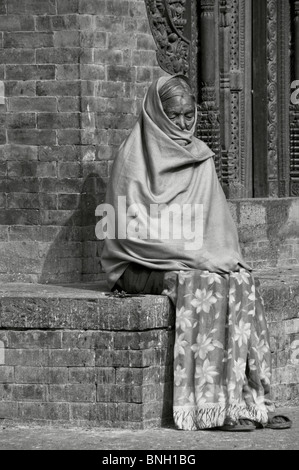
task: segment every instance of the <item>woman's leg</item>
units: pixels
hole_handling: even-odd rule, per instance
[[[117,282],[113,289],[114,290],[123,291],[129,294],[142,294],[161,295],[164,287],[164,279],[165,271],[151,270],[135,263],[131,263]]]

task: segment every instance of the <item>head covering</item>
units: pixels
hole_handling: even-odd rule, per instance
[[[141,113],[130,134],[120,147],[114,162],[106,194],[106,204],[113,207],[115,212],[115,237],[106,238],[101,259],[102,266],[107,275],[108,284],[112,288],[129,264],[133,262],[152,269],[172,271],[196,269],[222,273],[239,270],[240,266],[250,269],[243,261],[239,245],[237,231],[228,207],[225,196],[217,178],[213,158],[213,153],[205,143],[194,136],[196,120],[192,129],[183,131],[172,122],[164,112],[159,95],[159,88],[171,77],[162,77],[155,81],[150,87],[144,100]],[[203,233],[202,243],[188,244],[187,236],[176,236],[179,232],[193,233],[195,217],[203,222],[196,226],[198,231]],[[155,214],[161,209],[160,215],[164,215],[162,226],[163,234],[155,229]],[[165,223],[169,209],[174,212],[174,226],[180,230],[174,235],[173,225]],[[199,215],[201,210],[202,220]]]

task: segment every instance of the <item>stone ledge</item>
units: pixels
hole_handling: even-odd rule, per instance
[[[150,427],[159,427],[172,419],[172,363],[175,315],[170,302],[165,296],[136,296],[124,298],[110,297],[106,283],[96,283],[63,285],[17,284],[6,283],[0,286],[0,419],[13,422],[66,423],[73,426],[116,427],[143,429]],[[299,267],[268,269],[254,273],[264,299],[270,334],[273,367],[272,392],[274,401],[291,401],[298,395],[299,387],[298,365],[299,361]]]

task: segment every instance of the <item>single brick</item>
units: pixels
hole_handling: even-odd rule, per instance
[[[60,383],[68,383],[68,369],[63,367],[55,368],[48,367],[16,366],[15,369],[15,379],[16,383],[49,383],[53,384]]]
[[[14,226],[9,228],[9,240],[12,241],[40,241],[41,239],[41,229],[42,228],[33,226],[34,227],[24,226]]]
[[[41,218],[38,210],[32,209],[12,209],[2,210],[1,208],[0,215],[0,224],[7,225],[35,225],[40,224]],[[27,270],[27,266],[22,269]],[[20,265],[18,269],[21,269]]]
[[[0,63],[7,64],[35,64],[35,51],[30,49],[31,50],[23,49],[0,49]],[[6,79],[15,79],[14,77],[10,78],[12,74],[9,71],[9,67],[6,67]]]
[[[104,367],[102,368],[96,368],[96,378],[97,384],[115,384],[116,382],[116,371],[117,369],[110,367]]]
[[[27,366],[42,367],[48,365],[49,357],[49,351],[45,350],[37,349],[8,349],[6,352],[6,365],[11,366]]]
[[[49,32],[12,32],[8,33],[4,33],[4,48],[21,48],[30,49],[46,47],[53,47],[54,45],[53,33]]]
[[[106,0],[106,14],[114,16],[128,16],[129,14],[129,1],[125,0],[122,0],[121,4],[118,0]]]
[[[26,178],[22,177],[18,176],[20,177],[10,178],[7,182],[7,192],[13,193],[14,192],[38,192],[39,190],[39,183],[37,178],[35,177],[30,177]],[[1,181],[1,188],[3,184]]]
[[[37,127],[41,129],[57,129],[72,128],[76,128],[76,129],[80,127],[80,115],[77,113],[40,113],[37,117]]]
[[[63,348],[78,349],[90,349],[92,350],[96,348],[107,349],[111,349],[113,346],[113,340],[114,336],[113,332],[108,332],[100,331],[96,332],[92,331],[67,331],[63,333],[62,341],[63,345]]]
[[[66,366],[67,367],[89,367],[94,366],[95,362],[95,356],[94,351],[84,350],[68,350],[62,349],[64,350],[49,350],[49,366],[58,367]]]
[[[65,14],[61,15],[51,16],[51,22],[52,28],[54,31],[61,30],[65,31],[68,30],[73,30],[78,31],[80,28],[80,18],[78,15],[74,14]]]
[[[5,97],[22,96],[35,96],[36,94],[36,85],[35,81],[6,81],[5,84]]]
[[[95,365],[98,367],[143,367],[143,355],[142,351],[113,350],[103,349],[96,349]]]
[[[21,419],[30,421],[35,419],[40,420],[49,420],[54,421],[65,420],[69,421],[69,408],[67,403],[45,403],[27,402],[22,402],[18,404],[18,408],[19,412],[18,417]]]
[[[156,48],[154,40],[152,35],[150,34],[137,34],[137,50],[155,50]]]
[[[20,402],[21,401],[46,401],[47,397],[47,386],[40,384],[13,384],[12,396],[13,400]]]
[[[79,0],[63,0],[63,2],[58,2],[57,7],[57,13],[60,14],[78,13],[79,11]]]
[[[95,81],[89,80],[83,80],[82,78],[81,83],[81,90],[82,96],[95,96],[95,92],[96,86]],[[81,71],[84,66],[82,64],[81,66]],[[82,73],[81,74],[82,76]]]
[[[57,385],[49,385],[49,401],[60,402],[66,401],[67,402],[95,402],[96,396],[96,388],[95,384],[79,384],[71,383],[73,384]]]
[[[71,420],[74,421],[81,423],[82,419],[83,420],[89,423],[96,422],[97,418],[96,405],[95,403],[70,403],[69,408],[70,408],[70,412]]]
[[[17,417],[18,409],[18,403],[14,402],[6,402],[8,401],[2,402],[0,400],[0,418],[3,419],[7,418],[8,419],[12,419]]]
[[[144,369],[142,368],[133,368],[129,367],[131,368],[117,368],[116,371],[116,384],[135,385],[142,385],[144,380]]]
[[[126,31],[121,33],[117,35],[110,33],[108,36],[108,47],[109,49],[113,49],[122,50],[127,49],[131,51],[136,49],[136,35],[130,31]]]
[[[0,226],[0,242],[5,242],[3,241],[7,242],[8,240],[8,228],[9,227],[1,225],[3,226]]]
[[[14,371],[14,367],[10,366],[2,365],[0,365],[0,383],[10,383],[14,382],[14,375],[15,377]]]
[[[8,13],[15,14],[32,14],[36,15],[40,14],[44,15],[45,14],[56,14],[56,2],[53,0],[22,0],[22,3],[18,0],[9,0],[7,8]]]
[[[55,31],[54,36],[54,47],[60,48],[75,47],[83,46],[83,45],[80,39],[80,32],[78,31]]]
[[[38,97],[26,97],[10,98],[8,101],[9,107],[9,111],[14,112],[53,112],[57,111],[57,102],[55,97],[47,97],[42,96]],[[50,143],[47,144],[51,145]]]
[[[39,193],[39,199],[40,209],[52,210],[56,210],[59,208],[58,205],[58,195],[52,194],[47,194]],[[43,239],[42,239],[43,241],[45,240]]]
[[[152,68],[148,67],[137,67],[137,82],[148,82],[152,81]]]
[[[81,134],[80,130],[71,129],[66,129],[62,130],[58,130],[57,134],[58,142],[59,145],[80,145],[81,143]]]
[[[106,107],[106,112],[109,113],[117,113],[132,114],[136,114],[136,101],[133,99],[122,98],[121,100],[116,98],[111,98],[108,100],[107,98]],[[101,111],[100,108],[99,111]]]
[[[81,38],[80,42],[82,47],[92,48],[92,47],[105,49],[107,44],[107,33],[102,31],[86,30],[88,31],[83,31],[81,34]]]
[[[6,132],[5,129],[0,129],[0,145],[5,145],[7,142],[6,136]]]
[[[134,421],[138,422],[143,420],[143,404],[129,403],[98,403],[96,408],[97,412],[97,420],[100,422],[105,422],[105,421],[114,423],[119,422],[126,422],[126,423]]]
[[[3,383],[5,384],[0,383],[0,401],[13,401],[13,386],[15,385],[8,383]]]
[[[57,80],[76,80],[80,78],[80,66],[77,64],[63,64],[61,65],[57,65],[57,69],[56,76]]]
[[[35,128],[36,126],[36,115],[33,113],[7,113],[6,116],[6,127],[9,128],[15,129],[30,128]]]
[[[37,175],[39,178],[43,178],[56,177],[57,175],[57,171],[56,162],[39,162],[38,164],[37,171]]]
[[[34,31],[35,27],[34,21],[34,17],[31,15],[21,15],[17,11],[15,15],[13,15],[13,14],[5,16],[0,15],[0,30],[4,32],[5,31]]]
[[[22,161],[37,160],[37,147],[33,146],[26,146],[10,144],[6,146],[4,151],[5,157],[7,161],[12,160]]]
[[[59,210],[41,210],[40,215],[41,223],[44,225],[56,225],[63,226],[69,223],[73,224],[78,225],[80,224],[81,216],[81,211]]]
[[[66,382],[82,384],[95,384],[96,382],[96,372],[94,367],[83,367],[85,368],[77,367],[72,367],[68,369],[69,373],[68,379]]]
[[[136,80],[136,71],[134,67],[130,67],[119,65],[108,65],[107,68],[107,80],[110,81],[131,82],[135,82]]]
[[[49,178],[45,178],[40,181],[40,191],[50,193],[80,193],[82,188],[83,180],[79,179],[65,179]]]
[[[36,330],[32,331],[9,331],[10,345],[11,348],[20,349],[43,349],[41,348],[54,349],[61,348],[61,337],[62,333],[59,331],[44,331]]]
[[[90,65],[88,64],[83,67],[82,68],[81,76],[83,80],[104,80],[105,78],[105,67],[102,65]]]
[[[145,3],[141,1],[133,2],[131,1],[129,5],[129,16],[135,18],[135,17],[142,20],[146,17],[146,10]]]
[[[43,146],[38,149],[39,151],[39,161],[79,161],[81,158],[81,152],[79,147],[73,146],[51,146],[53,147],[48,146],[44,147]]]
[[[36,62],[39,64],[69,64],[88,63],[92,62],[92,49],[82,49],[78,47],[74,47],[72,48],[45,48],[36,50]]]
[[[58,176],[61,178],[80,178],[82,175],[82,169],[80,163],[70,162],[63,162],[58,164]]]
[[[79,13],[86,14],[103,14],[105,11],[105,0],[79,0]]]
[[[5,193],[1,193],[0,191],[0,207],[1,209],[5,209],[8,208],[7,205],[7,197]]]
[[[78,97],[58,97],[57,104],[58,102],[58,111],[61,112],[74,112],[81,111],[81,99]]]
[[[38,209],[39,207],[39,198],[37,193],[13,193],[7,195],[7,208],[10,209]]]
[[[106,385],[97,384],[97,402],[105,402],[128,403],[142,403],[142,387],[138,386],[113,384],[114,385],[104,384]]]
[[[27,130],[21,129],[16,130],[8,130],[7,134],[8,136],[8,141],[15,144],[34,145],[47,145],[45,144],[54,145],[56,142],[56,131],[33,129]]]
[[[12,178],[17,177],[31,177],[36,175],[37,173],[37,167],[38,163],[36,162],[28,162],[24,161],[20,162],[16,161],[10,161],[12,162],[8,162],[8,176]]]
[[[36,87],[36,92],[38,96],[79,96],[81,88],[80,85],[80,81],[43,81],[37,82]]]
[[[61,210],[68,210],[77,209],[79,206],[81,199],[81,195],[79,194],[59,194],[58,197],[58,209]]]
[[[6,80],[20,81],[24,80],[28,81],[33,80],[53,80],[55,77],[55,65],[45,65],[6,65]]]

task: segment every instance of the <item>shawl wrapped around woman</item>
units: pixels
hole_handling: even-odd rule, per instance
[[[249,419],[263,427],[268,421],[268,410],[265,394],[269,393],[271,370],[271,356],[268,331],[261,299],[252,276],[241,255],[236,228],[215,171],[212,151],[200,140],[194,137],[195,124],[192,129],[182,131],[165,115],[159,95],[160,87],[169,79],[161,77],[149,88],[140,117],[129,136],[121,146],[115,160],[105,202],[113,207],[112,215],[116,220],[107,219],[112,228],[105,242],[102,258],[102,265],[107,274],[109,285],[112,289],[128,266],[137,264],[154,271],[163,270],[163,293],[171,299],[176,309],[176,323],[175,327],[173,415],[175,424],[179,429],[192,430],[228,426],[231,420]],[[173,218],[171,226],[169,214],[171,209]]]
[[[120,147],[114,163],[106,195],[106,204],[113,206],[115,213],[115,237],[106,237],[101,261],[102,266],[107,275],[108,284],[111,289],[130,263],[136,263],[150,269],[167,271],[202,270],[219,273],[238,271],[243,267],[250,269],[242,258],[239,245],[237,231],[228,207],[225,196],[217,178],[213,158],[213,153],[204,142],[194,136],[196,122],[190,131],[182,131],[168,118],[163,109],[159,95],[159,89],[170,78],[162,77],[151,85],[144,100],[141,114],[130,134]],[[194,231],[194,213],[200,222],[196,227],[198,239],[196,243],[187,243]],[[181,232],[164,222],[171,213],[177,229],[180,224]],[[161,230],[156,230],[153,214],[156,214],[162,224]],[[180,213],[181,208],[185,209],[185,214]],[[187,234],[185,238],[179,235],[182,233]],[[191,217],[184,216],[191,213]]]

